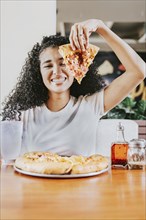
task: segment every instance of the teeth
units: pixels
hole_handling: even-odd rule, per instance
[[[66,79],[66,77],[63,77],[58,79],[56,78],[52,79],[51,81],[55,83],[63,83]]]

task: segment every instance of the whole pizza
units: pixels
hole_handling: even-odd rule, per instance
[[[55,153],[47,152],[29,152],[19,157],[15,160],[15,167],[20,169],[24,171],[27,171],[35,173],[44,174],[83,174],[101,171],[107,168],[108,166],[108,159],[105,157],[101,155],[96,154],[89,157],[85,157],[80,155],[65,156],[61,156]]]

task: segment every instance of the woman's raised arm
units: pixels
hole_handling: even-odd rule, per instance
[[[92,32],[95,32],[101,36],[111,48],[117,56],[126,69],[125,73],[120,76],[114,80],[112,82],[105,90],[104,105],[105,112],[111,109],[117,105],[120,102],[145,78],[146,66],[145,62],[141,59],[137,53],[123,40],[119,37],[113,32],[100,20],[95,19],[91,19],[86,21],[74,24],[71,29],[70,38],[70,42],[73,49],[79,49],[84,50],[88,47],[89,43],[89,38]]]

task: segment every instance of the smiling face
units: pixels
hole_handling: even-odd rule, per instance
[[[68,71],[64,63],[64,61],[62,57],[59,53],[58,51],[58,47],[50,47],[43,50],[40,55],[40,68],[43,81],[45,85],[51,93],[58,93],[69,92],[69,89],[72,84],[74,80],[74,78],[72,74]]]

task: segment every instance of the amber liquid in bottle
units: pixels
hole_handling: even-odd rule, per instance
[[[111,149],[111,163],[114,168],[114,164],[116,166],[122,166],[120,165],[124,166],[127,165],[127,158],[128,146],[128,142],[125,141],[124,132],[124,128],[121,124],[120,122],[119,125],[117,127],[117,140],[112,144]]]
[[[127,158],[128,144],[126,143],[114,143],[112,146],[111,153],[112,161],[112,165],[121,165],[125,166],[127,163]]]

